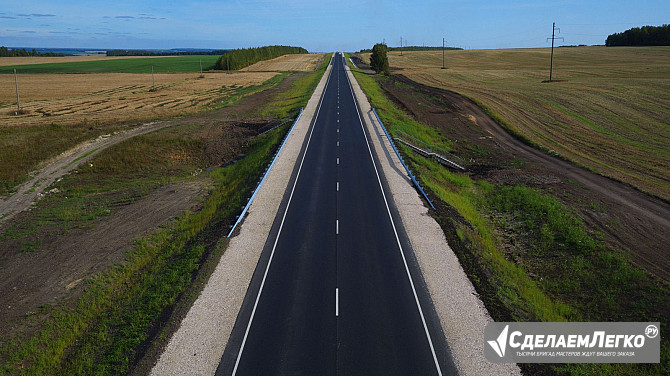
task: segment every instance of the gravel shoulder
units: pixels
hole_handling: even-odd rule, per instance
[[[178,374],[201,375],[211,375],[215,373],[227,344],[233,327],[243,302],[245,295],[291,175],[326,83],[331,68],[329,66],[305,108],[302,116],[293,130],[250,208],[238,234],[232,237],[226,251],[206,285],[177,330],[173,335],[164,351],[151,371],[151,375],[174,375]]]
[[[346,67],[369,134],[373,135],[371,142],[391,191],[391,195],[398,210],[437,313],[458,372],[465,375],[506,375],[521,374],[517,364],[492,364],[484,358],[483,340],[484,328],[492,320],[462,268],[456,256],[447,243],[445,236],[437,222],[430,216],[426,207],[411,183],[374,116],[369,103],[350,70]]]

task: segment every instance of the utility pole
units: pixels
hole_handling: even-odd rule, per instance
[[[550,71],[550,77],[549,81],[551,82],[553,78],[553,63],[554,47],[554,43],[555,39],[560,39],[564,40],[564,38],[562,37],[556,37],[555,34],[556,30],[555,21],[552,25],[552,32],[551,43],[552,41],[551,50]],[[560,27],[558,30],[559,34],[560,32]]]
[[[443,60],[442,58],[443,62],[441,70],[442,69],[446,69],[445,64],[445,38],[443,38]]]
[[[400,41],[400,52],[401,56],[403,56],[402,45],[403,47],[402,42],[403,44],[403,39],[401,36]]]
[[[155,85],[154,72],[154,68],[152,64],[152,87],[151,91],[154,92],[155,90]]]
[[[16,69],[14,69],[15,81],[16,92],[17,102],[17,110],[16,115],[20,115],[19,114],[21,110],[20,106],[19,93],[18,84],[17,73]]]

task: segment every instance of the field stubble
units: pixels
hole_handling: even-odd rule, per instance
[[[402,74],[416,82],[457,92],[475,100],[509,131],[528,142],[601,174],[629,184],[666,200],[670,200],[670,64],[670,47],[619,48],[582,47],[556,49],[554,61],[554,82],[548,83],[549,49],[446,51],[446,69],[442,69],[442,51],[389,53],[390,66],[401,69]]]
[[[0,75],[0,87],[6,88],[0,92],[0,122],[5,126],[18,126],[47,125],[53,123],[97,122],[106,123],[116,121],[139,120],[172,116],[197,112],[204,108],[216,106],[226,94],[232,94],[236,89],[259,85],[277,75],[273,72],[252,72],[248,73],[208,73],[200,80],[196,75],[186,73],[164,74],[155,74],[153,82],[151,74],[104,73],[100,74],[39,74],[19,75],[21,107],[27,111],[27,115],[13,116],[16,102],[14,87],[14,77],[10,75]],[[150,92],[155,82],[156,91]]]

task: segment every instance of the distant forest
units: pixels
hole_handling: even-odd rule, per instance
[[[109,50],[106,52],[107,56],[159,56],[192,55],[220,55],[224,54],[227,50],[200,51],[161,51],[161,52],[146,50]]]
[[[636,27],[625,31],[621,33],[616,33],[608,36],[606,42],[606,46],[670,46],[670,25],[666,24],[666,25],[656,27],[654,26],[650,26]]]
[[[24,49],[9,49],[4,46],[0,46],[0,57],[59,57],[66,56],[63,54],[49,52],[47,53],[42,53],[38,52],[34,49],[31,51],[27,51]]]
[[[428,51],[441,50],[444,48],[441,46],[436,47],[428,46],[430,47],[422,46],[406,46],[404,47],[388,47],[388,51]],[[454,47],[445,47],[444,50],[462,50],[462,48]],[[359,53],[371,53],[373,49],[362,49]]]
[[[228,51],[219,58],[215,66],[215,69],[222,70],[238,70],[260,61],[272,59],[287,54],[308,54],[307,50],[301,47],[283,46],[266,46],[264,47],[239,49]]]

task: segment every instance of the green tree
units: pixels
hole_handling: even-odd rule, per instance
[[[389,64],[387,55],[388,47],[384,44],[376,43],[373,48],[370,60],[372,69],[377,73],[383,73],[388,76],[389,72]]]

